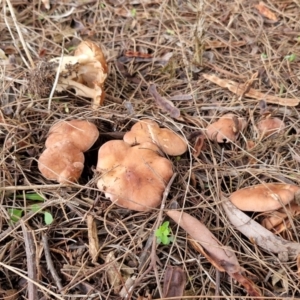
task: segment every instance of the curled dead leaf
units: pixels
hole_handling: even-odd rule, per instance
[[[243,270],[240,265],[234,252],[230,247],[227,247],[221,244],[205,225],[195,218],[186,213],[178,211],[173,210],[169,210],[165,213],[171,218],[191,236],[195,241],[200,243],[207,252],[210,257],[222,268],[232,277],[242,284],[245,288],[250,296],[260,296],[261,294],[259,290],[255,284],[250,280],[242,274]]]

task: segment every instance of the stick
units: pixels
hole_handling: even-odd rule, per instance
[[[28,277],[33,281],[28,281],[28,288],[27,286],[28,294],[28,299],[30,300],[34,300],[38,299],[38,291],[35,282],[37,282],[37,277],[36,256],[36,250],[33,237],[32,230],[28,231],[25,225],[24,221],[22,221],[21,224],[23,234],[24,238],[26,255],[27,261],[27,269]]]
[[[48,239],[46,234],[42,234],[42,239],[44,247],[44,251],[48,269],[50,272],[59,290],[62,290],[63,287],[61,283],[61,279],[56,271],[56,270],[54,267],[49,247]]]

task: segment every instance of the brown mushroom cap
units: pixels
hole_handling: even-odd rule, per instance
[[[187,151],[187,144],[184,139],[172,131],[166,128],[160,128],[158,124],[154,121],[147,119],[143,119],[132,126],[131,130],[124,135],[123,139],[127,144],[133,145],[140,144],[146,142],[151,142],[157,145],[165,153],[173,156],[180,155]]]
[[[235,142],[240,132],[244,129],[246,125],[246,121],[242,118],[238,118],[233,114],[230,113],[223,116],[217,121],[211,124],[206,128],[206,132],[209,139],[213,141],[217,141],[218,143],[222,143]]]
[[[94,124],[84,120],[73,120],[69,121],[61,121],[55,124],[50,128],[49,132],[49,136],[47,139],[45,144],[47,149],[57,143],[60,143],[67,140],[73,143],[73,145],[83,152],[87,151],[95,142],[99,136],[99,132],[97,128]]]
[[[61,183],[65,183],[76,182],[80,176],[83,170],[84,166],[84,154],[69,141],[64,141],[57,143],[53,146],[46,149],[42,154],[39,159],[38,163],[38,167],[40,171],[44,177],[50,180],[55,180]]]
[[[267,137],[275,133],[280,133],[283,129],[285,126],[284,122],[278,118],[267,118],[258,122],[257,127],[259,131],[263,137]]]
[[[119,140],[114,140],[106,143],[99,148],[97,170],[101,172],[101,176],[97,183],[97,187],[104,192],[106,197],[120,206],[137,211],[147,211],[158,206],[161,202],[163,193],[168,182],[173,174],[172,165],[170,161],[162,157],[158,153],[158,148],[152,143],[147,142],[139,145],[133,146]]]
[[[231,194],[230,199],[235,206],[240,209],[246,211],[261,212],[279,209],[290,202],[294,200],[296,191],[297,193],[300,189],[298,186],[289,184],[277,183],[268,183],[264,184],[261,184],[239,190]]]

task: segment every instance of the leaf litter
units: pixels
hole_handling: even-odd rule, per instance
[[[197,242],[193,244],[182,228],[170,222],[174,240],[168,245],[157,245],[153,238],[158,209],[146,213],[134,212],[115,206],[96,189],[97,175],[94,171],[97,163],[96,152],[105,141],[121,137],[140,119],[150,119],[184,137],[190,144],[188,151],[182,155],[169,158],[177,175],[165,203],[168,208],[169,200],[176,200],[185,212],[200,220],[223,246],[231,248],[245,276],[257,286],[266,298],[300,297],[299,274],[298,233],[300,229],[299,215],[288,212],[280,232],[274,227],[270,231],[258,225],[266,215],[251,212],[243,213],[247,217],[249,237],[239,231],[243,224],[231,225],[229,216],[222,213],[221,194],[229,195],[238,190],[258,184],[280,182],[300,186],[299,173],[299,98],[299,7],[295,1],[264,2],[264,11],[253,2],[189,1],[79,1],[76,5],[63,2],[45,1],[40,4],[8,0],[0,4],[1,53],[0,64],[1,87],[0,138],[1,163],[0,172],[0,258],[1,296],[14,299],[28,297],[32,285],[26,283],[36,279],[38,296],[59,299],[118,299],[122,297],[134,299],[158,299],[164,296],[164,279],[170,266],[183,269],[187,279],[183,294],[198,299],[215,297],[221,299],[248,297],[249,285],[241,278],[231,279]],[[85,165],[80,180],[72,186],[58,185],[44,179],[37,169],[37,160],[42,152],[49,129],[55,122],[67,119],[81,119],[94,123],[100,132],[100,138],[85,155]],[[80,42],[90,40],[102,48],[108,64],[108,70],[104,88],[106,94],[103,105],[92,110],[90,99],[71,88],[52,95],[50,111],[49,97],[56,79],[55,66],[42,67],[54,57],[72,56]],[[206,128],[227,112],[246,119],[247,124],[234,141],[225,144],[207,139]],[[52,225],[45,224],[43,214],[31,212],[23,215],[12,225],[11,211],[26,211],[26,192],[46,196],[41,209],[53,216]],[[259,133],[257,126],[261,120],[276,118],[285,123],[273,134]],[[258,111],[261,99],[267,102],[270,113],[262,114]],[[27,260],[37,265],[36,274],[27,274]],[[272,251],[273,246],[282,250],[278,262]],[[155,96],[148,94],[151,83],[157,87]],[[148,272],[150,255],[156,267]],[[253,236],[264,233],[272,247],[260,236]],[[32,92],[25,83],[29,81],[34,88]],[[34,256],[25,248],[25,240]],[[42,243],[45,234],[49,245]],[[292,245],[286,253],[284,245]],[[94,221],[87,225],[86,217]],[[119,278],[118,284],[111,277]]]

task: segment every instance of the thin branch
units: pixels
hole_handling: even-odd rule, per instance
[[[62,290],[63,288],[62,284],[61,283],[61,279],[58,274],[55,268],[54,267],[53,262],[51,256],[48,240],[47,235],[43,233],[42,238],[44,249],[44,251],[48,269],[50,272],[59,290]]]
[[[36,250],[33,235],[32,230],[28,231],[25,225],[24,221],[22,221],[21,224],[25,245],[25,249],[27,261],[27,269],[28,277],[33,281],[28,281],[28,299],[30,300],[34,300],[38,299],[38,292],[37,287],[35,283],[36,282],[38,281],[37,275],[36,256]]]
[[[10,1],[11,0],[6,0],[4,3],[4,9],[5,7],[5,2],[7,3],[10,11],[11,16],[13,20],[15,27],[17,31],[22,45],[28,59],[30,63],[32,68],[35,68],[35,65],[29,52],[21,31],[18,25],[17,19],[14,12],[14,9]],[[6,18],[6,13],[5,16]],[[12,37],[14,40],[13,36]]]

